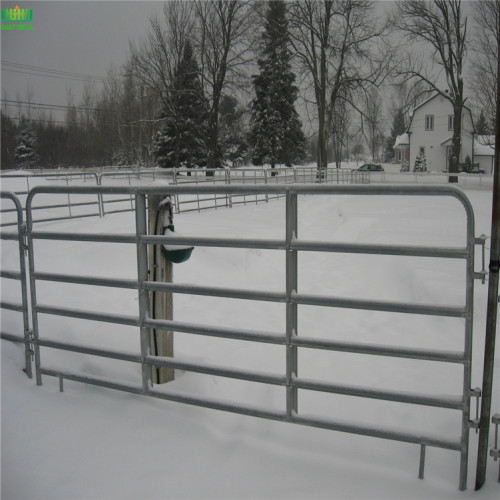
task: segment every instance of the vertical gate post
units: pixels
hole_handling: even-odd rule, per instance
[[[148,198],[148,215],[149,235],[162,235],[165,216],[173,223],[172,204],[161,204],[162,196],[150,194]],[[149,280],[154,281],[171,283],[173,279],[173,265],[162,253],[159,245],[149,245]],[[150,296],[150,318],[173,320],[173,297],[171,292],[163,292],[151,291]],[[151,336],[151,345],[153,356],[173,357],[174,346],[173,348],[174,336],[172,331],[152,329]],[[174,369],[169,367],[154,367],[153,372],[153,383],[160,384],[174,380]]]
[[[18,244],[21,292],[21,294],[25,352],[25,371],[28,377],[32,379],[31,346],[31,335],[29,321],[28,292],[27,291],[27,277],[25,252],[27,252],[27,227],[23,219],[23,209],[19,200],[14,194],[6,193],[2,193],[0,197],[10,199],[15,206],[17,218]]]
[[[298,362],[297,347],[291,344],[293,337],[297,336],[297,304],[292,303],[292,293],[297,291],[298,280],[297,275],[298,262],[297,255],[297,251],[291,249],[291,244],[293,239],[297,238],[297,194],[287,189],[286,196],[286,243],[287,247],[286,254],[286,385],[286,406],[287,416],[291,417],[293,413],[297,413],[298,409],[298,399],[297,388],[292,387],[293,378],[298,377]]]
[[[136,193],[136,208],[135,212],[136,222],[137,248],[138,281],[139,295],[139,313],[140,335],[141,354],[142,366],[142,387],[143,393],[147,393],[151,385],[151,375],[152,371],[151,366],[144,361],[151,354],[150,341],[150,329],[143,324],[147,318],[149,310],[149,295],[147,290],[142,286],[145,281],[148,281],[147,243],[141,242],[141,238],[147,234],[146,209],[146,196],[141,193]]]

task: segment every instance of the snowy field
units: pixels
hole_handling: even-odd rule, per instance
[[[487,483],[479,493],[473,492],[478,435],[471,431],[468,491],[458,492],[459,453],[428,447],[424,481],[417,478],[420,446],[275,422],[153,399],[66,381],[61,394],[57,379],[44,376],[41,388],[22,373],[23,346],[1,341],[2,499],[115,499],[239,498],[424,499],[499,499],[498,464],[488,459]],[[464,246],[465,222],[463,207],[452,198],[361,197],[353,196],[320,197],[305,196],[299,198],[299,238],[358,243]],[[299,254],[299,292],[356,298],[461,306],[465,301],[464,262],[437,259],[316,253]],[[463,350],[463,320],[299,305],[299,336],[443,350]],[[459,366],[410,360],[300,349],[299,376],[322,381],[431,395],[461,394],[463,373]],[[454,439],[460,434],[461,412],[299,390],[299,412],[361,424]],[[188,262],[174,266],[174,282],[283,292],[285,285],[285,253],[280,251],[199,247]],[[41,241],[35,243],[37,271],[136,279],[136,254],[134,245]],[[285,200],[273,200],[267,203],[176,215],[175,226],[184,235],[282,239],[285,234]],[[285,304],[180,295],[174,296],[174,320],[283,334],[285,327]],[[175,333],[175,355],[180,359],[282,375],[285,369],[285,347]],[[178,371],[169,389],[196,396],[205,396],[277,410],[284,410],[285,388]],[[139,353],[139,332],[136,328],[40,315],[40,337]],[[37,282],[39,304],[136,315],[139,302],[135,291]],[[42,348],[42,365],[141,385],[139,365]],[[128,233],[134,230],[132,212],[103,217],[39,224],[39,229],[50,231]],[[487,288],[476,280],[472,387],[481,385]],[[465,190],[475,210],[477,236],[490,233],[491,191],[470,186]],[[17,249],[14,243],[2,240],[2,269],[17,269]],[[20,314],[2,310],[2,332],[22,332]],[[13,281],[2,280],[2,300],[16,301],[19,290]],[[500,411],[499,385],[500,351],[497,343],[495,392],[492,413]]]

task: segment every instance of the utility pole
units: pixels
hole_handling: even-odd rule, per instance
[[[495,350],[496,327],[498,310],[498,303],[500,256],[500,37],[497,37],[497,77],[495,155],[493,186],[492,220],[488,296],[486,330],[484,357],[481,414],[479,426],[479,438],[475,489],[479,490],[485,482],[487,462],[492,393]],[[497,11],[497,19],[500,19],[500,2],[496,2]]]

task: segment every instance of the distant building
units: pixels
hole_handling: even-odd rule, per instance
[[[409,161],[410,150],[409,137],[410,136],[406,133],[403,134],[398,136],[397,135],[395,143],[393,147],[395,154],[393,162],[397,164],[402,164],[403,161]]]
[[[427,171],[441,172],[449,170],[449,161],[454,125],[454,118],[452,105],[450,101],[439,94],[435,94],[415,108],[412,113],[408,129],[410,170],[413,170],[417,155],[425,155]],[[465,106],[462,118],[462,128],[461,149],[459,163],[465,163],[467,155],[472,162],[474,157],[473,142],[474,126],[470,109]]]
[[[494,160],[495,150],[494,148],[495,136],[491,135],[483,135],[479,136],[476,136],[474,140],[474,163],[478,164],[479,170],[487,174],[492,174],[494,170]]]

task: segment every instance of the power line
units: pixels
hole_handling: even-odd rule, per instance
[[[75,125],[81,126],[86,125],[80,122],[72,122],[57,120],[52,119],[32,118],[27,119],[23,117],[7,116],[9,119],[14,120],[21,122],[23,118],[30,122],[36,122],[54,124],[71,125]],[[113,126],[126,127],[133,127],[140,128],[140,125],[136,125],[134,121],[126,124],[112,123],[99,123],[98,126],[110,126],[115,127]],[[141,123],[138,120],[137,123]]]
[[[16,107],[23,105],[24,107],[33,108],[33,110],[52,110],[56,111],[69,110],[97,112],[110,113],[120,113],[120,110],[114,109],[107,109],[87,107],[79,105],[65,105],[42,103],[6,99],[2,98],[0,101],[7,107]],[[139,119],[129,123],[129,124],[138,123],[156,123],[165,120],[160,118],[161,119]]]
[[[94,108],[86,107],[79,105],[62,105],[24,101],[16,100],[2,99],[0,100],[8,106],[15,106],[21,104],[31,107],[43,109],[53,109],[58,110],[69,109],[73,109],[87,111],[104,111],[100,108]],[[115,110],[106,110],[106,112],[111,112],[115,113],[119,111]]]
[[[20,74],[28,75],[33,76],[42,76],[60,79],[60,80],[64,80],[84,82],[94,81],[98,81],[100,80],[89,78],[73,78],[47,74],[30,72],[11,69],[4,68],[2,71],[12,72]]]
[[[91,80],[103,82],[106,80],[106,77],[72,72],[37,66],[29,65],[7,61],[2,61],[1,63],[5,68],[2,70],[35,76],[45,76],[55,78],[66,79],[80,81],[87,81]]]

